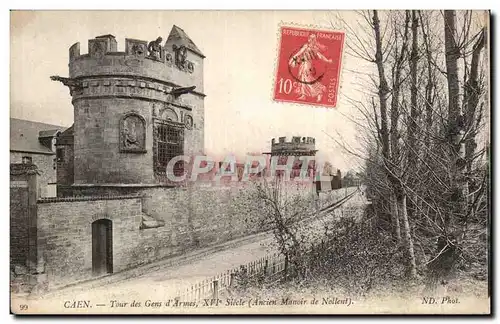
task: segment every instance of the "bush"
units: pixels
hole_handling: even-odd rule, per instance
[[[377,231],[370,223],[355,223],[350,219],[341,219],[338,224],[338,229],[332,234],[325,245],[326,249],[323,259],[311,271],[311,275],[324,278],[332,286],[342,286],[351,293],[364,295],[376,286],[388,284],[403,278],[404,274],[402,251],[392,240],[390,233]]]

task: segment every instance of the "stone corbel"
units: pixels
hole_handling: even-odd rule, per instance
[[[172,89],[169,94],[170,94],[175,98],[177,99],[180,96],[191,92],[197,87],[195,86],[191,86],[189,87],[177,87]]]
[[[83,87],[82,82],[74,79],[57,76],[52,76],[49,78],[53,81],[58,81],[69,88],[70,91],[70,95],[73,95],[73,92],[79,93],[83,92]]]

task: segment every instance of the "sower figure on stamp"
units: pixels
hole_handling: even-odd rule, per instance
[[[315,34],[311,34],[308,39],[307,43],[304,44],[295,55],[293,55],[289,61],[289,66],[292,67],[299,66],[297,77],[299,84],[295,91],[299,96],[299,100],[304,100],[308,97],[316,97],[317,101],[320,102],[322,98],[323,94],[326,90],[326,86],[320,82],[322,75],[318,76],[317,71],[314,65],[314,61],[318,59],[327,63],[332,63],[333,61],[325,57],[321,52],[326,50],[328,48],[318,42]]]

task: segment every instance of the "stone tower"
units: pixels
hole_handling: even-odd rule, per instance
[[[317,150],[315,150],[315,139],[311,137],[305,137],[295,136],[288,142],[286,137],[279,137],[277,143],[275,138],[272,139],[271,146],[271,156],[315,156]]]
[[[124,52],[117,51],[117,41],[113,35],[104,35],[88,40],[88,54],[81,54],[79,42],[69,48],[69,78],[51,77],[69,87],[74,111],[73,140],[62,143],[57,148],[68,150],[61,155],[73,153],[73,186],[112,185],[121,184],[152,185],[164,182],[167,163],[175,156],[201,153],[204,149],[204,119],[203,54],[182,29],[174,25],[166,41],[160,38],[151,42],[127,38]],[[71,143],[72,148],[68,149],[67,143]]]
[[[315,148],[315,139],[312,137],[307,137],[293,136],[288,142],[286,137],[279,137],[277,142],[274,137],[271,142],[271,150],[270,155],[272,160],[273,156],[278,159],[278,164],[282,165],[286,164],[289,156],[294,156],[295,158],[291,173],[291,179],[299,176],[302,167],[303,159],[301,162],[300,157],[310,156],[314,157],[317,151]],[[315,162],[310,160],[308,167],[308,173],[311,177],[315,171]],[[277,172],[277,174],[283,174],[283,172]]]

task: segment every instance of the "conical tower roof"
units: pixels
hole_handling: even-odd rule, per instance
[[[200,50],[190,38],[183,29],[175,25],[173,25],[172,29],[169,35],[166,43],[173,43],[179,45],[183,45],[190,50],[201,56],[204,58],[206,57],[203,54]]]

